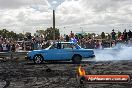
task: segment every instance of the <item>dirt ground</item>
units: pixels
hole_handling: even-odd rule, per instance
[[[24,60],[20,61],[12,61],[10,60],[6,61],[2,61],[1,59],[0,64],[0,88],[132,88],[132,82],[130,82],[126,84],[88,84],[80,85],[77,81],[77,77],[76,79],[78,65],[77,64],[73,64],[70,62],[57,62],[38,64],[36,65],[31,62]],[[81,63],[82,67],[86,70],[87,74],[130,74],[128,75],[132,76],[132,60],[127,60],[125,61],[102,61],[98,62],[92,61],[84,61]],[[50,68],[53,69],[49,72],[47,72],[46,68]]]

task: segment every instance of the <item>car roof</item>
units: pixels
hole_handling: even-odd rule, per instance
[[[66,44],[67,43],[72,44],[70,43],[74,44],[74,42],[55,42],[57,43],[61,43]]]

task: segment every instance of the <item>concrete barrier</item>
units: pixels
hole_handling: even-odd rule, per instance
[[[11,59],[15,58],[20,59],[18,58],[23,58],[27,55],[28,51],[20,51],[18,52],[0,52],[0,58],[5,59],[6,58],[10,58]]]

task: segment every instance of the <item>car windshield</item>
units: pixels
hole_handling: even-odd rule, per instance
[[[47,50],[51,48],[53,44],[48,47],[44,49]]]
[[[82,47],[77,44],[75,44],[75,45],[77,49],[82,49],[80,48]]]

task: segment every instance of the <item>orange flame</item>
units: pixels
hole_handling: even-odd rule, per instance
[[[83,76],[87,74],[86,73],[84,69],[80,66],[79,66],[78,70],[79,76]]]

